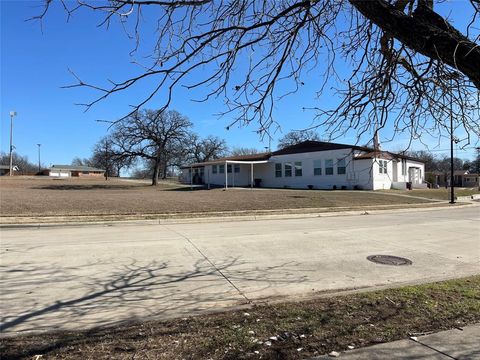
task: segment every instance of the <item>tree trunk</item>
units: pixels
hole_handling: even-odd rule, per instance
[[[152,178],[152,186],[157,186],[158,184],[158,179],[160,171],[160,166],[161,164],[159,160],[157,159],[155,162],[154,170]]]
[[[480,90],[480,47],[453,27],[443,18],[428,7],[418,5],[412,16],[408,16],[391,5],[384,0],[348,0],[351,4],[367,18],[383,30],[408,47],[430,58],[441,61],[460,71],[471,80],[476,87]]]

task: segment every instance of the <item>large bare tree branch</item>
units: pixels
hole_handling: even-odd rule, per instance
[[[477,142],[480,135],[480,33],[477,25],[480,8],[478,0],[471,0],[466,28],[455,29],[449,20],[435,12],[439,0],[227,0],[219,1],[165,0],[78,0],[74,6],[63,0],[58,0],[69,16],[82,9],[104,13],[101,25],[107,26],[116,18],[126,30],[128,38],[134,41],[133,58],[142,44],[142,9],[155,9],[158,14],[155,31],[157,39],[153,48],[145,49],[151,56],[134,61],[140,67],[137,75],[102,85],[88,83],[75,74],[76,82],[70,87],[87,87],[99,95],[85,104],[87,108],[118,93],[141,87],[144,95],[124,118],[129,118],[154,99],[164,99],[162,110],[167,110],[178,86],[190,90],[202,89],[202,96],[194,101],[207,101],[213,98],[222,99],[225,107],[219,113],[234,115],[232,125],[256,123],[259,134],[269,134],[276,129],[274,104],[284,97],[301,90],[307,82],[317,82],[319,97],[328,96],[329,108],[313,106],[316,116],[311,128],[317,128],[332,139],[342,136],[350,129],[355,129],[359,137],[379,131],[389,123],[397,133],[408,133],[411,139],[421,140],[424,133],[440,137],[449,135],[448,122],[452,108],[456,128],[462,128],[467,135],[462,144]],[[36,18],[43,19],[53,0],[46,0],[46,10]],[[338,71],[346,66],[350,68],[350,75]],[[332,91],[338,95],[338,102],[331,101]],[[154,84],[151,88],[144,88],[145,83]]]

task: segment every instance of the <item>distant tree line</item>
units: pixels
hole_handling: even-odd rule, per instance
[[[27,156],[22,156],[16,152],[12,152],[12,164],[18,168],[18,169],[15,173],[20,175],[35,174],[38,172],[38,163],[33,163],[29,161]],[[10,165],[10,157],[9,153],[0,152],[0,165]]]
[[[450,172],[451,161],[449,156],[444,155],[440,156],[435,155],[428,151],[420,150],[422,151],[410,151],[406,153],[409,156],[422,160],[425,164],[425,172],[439,172],[446,173]],[[454,171],[460,170],[464,170],[473,173],[480,173],[480,153],[477,151],[476,157],[472,160],[464,160],[460,158],[456,157],[453,158],[454,167]]]

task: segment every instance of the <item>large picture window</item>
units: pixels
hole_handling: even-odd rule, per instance
[[[322,173],[321,160],[314,160],[313,164],[314,170],[314,175],[319,176],[317,175],[322,175]]]
[[[232,173],[232,166],[233,165],[229,164],[227,166],[227,173]]]
[[[282,177],[282,164],[280,163],[275,163],[275,177],[280,178],[278,177]]]
[[[345,158],[341,158],[343,159],[337,159],[337,174],[340,175],[346,174],[346,169]]]
[[[284,176],[287,177],[291,177],[292,175],[292,163],[288,162],[286,164],[285,162],[284,168],[285,172],[284,170]]]
[[[325,160],[325,175],[333,175],[333,161],[332,159],[329,159]]]
[[[220,174],[224,174],[225,172],[225,165],[219,165],[219,172]]]
[[[294,163],[295,165],[295,176],[302,176],[302,162],[296,162]]]

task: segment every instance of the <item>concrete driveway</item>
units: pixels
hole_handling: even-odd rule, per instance
[[[274,300],[316,296],[326,291],[390,286],[471,275],[480,273],[480,214],[478,205],[451,209],[395,212],[372,215],[341,216],[271,220],[217,222],[163,225],[148,223],[124,223],[120,224],[1,229],[0,312],[2,316],[2,330],[6,335],[19,332],[85,328],[138,319],[166,318]],[[407,266],[389,266],[372,263],[365,257],[376,254],[387,254],[409,258],[414,264]]]

